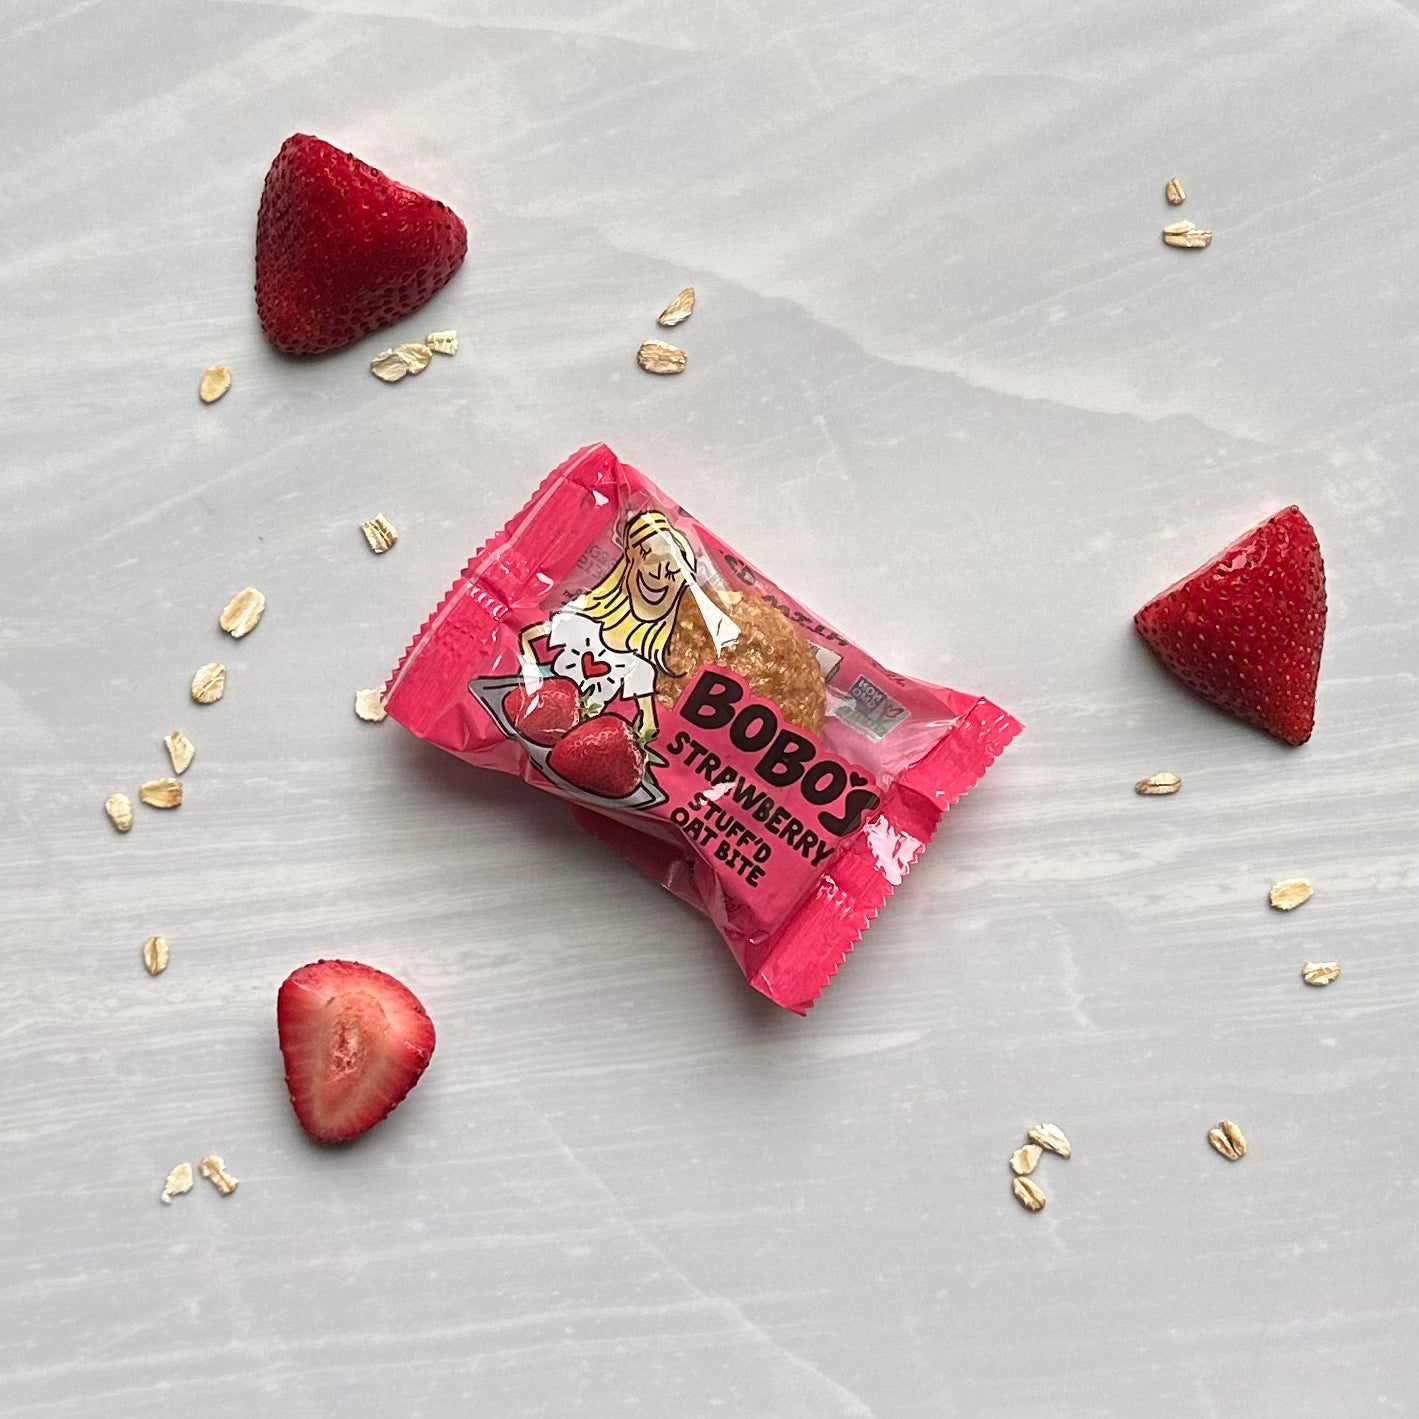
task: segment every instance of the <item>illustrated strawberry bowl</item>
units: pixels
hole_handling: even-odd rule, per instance
[[[584,720],[548,745],[521,732],[511,715],[535,695],[522,674],[474,679],[467,688],[507,737],[518,741],[535,771],[565,795],[593,807],[645,810],[665,804],[667,796],[652,776],[629,722],[609,711]],[[542,683],[547,684],[557,678],[547,674]]]

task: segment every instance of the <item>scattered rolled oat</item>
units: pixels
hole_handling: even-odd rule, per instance
[[[133,821],[133,810],[131,801],[126,794],[116,793],[108,796],[104,802],[104,811],[118,832],[123,833],[130,831]]]
[[[395,347],[395,353],[408,364],[410,374],[418,375],[431,363],[432,352],[429,346],[421,342],[406,342]]]
[[[223,1160],[219,1155],[207,1155],[201,1159],[199,1166],[201,1175],[212,1183],[223,1196],[229,1196],[237,1189],[238,1181],[226,1172]]]
[[[1174,177],[1169,179],[1165,187],[1165,195],[1169,204],[1174,206],[1181,205],[1185,200],[1185,193],[1178,179]]]
[[[1341,969],[1339,962],[1307,963],[1303,966],[1302,977],[1306,985],[1318,987],[1328,986],[1340,977]]]
[[[1215,1150],[1230,1161],[1236,1161],[1245,1156],[1247,1149],[1246,1141],[1236,1124],[1228,1120],[1223,1120],[1208,1131],[1208,1140]]]
[[[379,353],[370,364],[371,372],[386,382],[392,383],[397,382],[409,374],[417,375],[427,367],[432,357],[431,347],[421,342],[406,342]]]
[[[169,1205],[174,1197],[190,1192],[194,1184],[194,1176],[191,1164],[187,1162],[181,1162],[172,1169],[167,1176],[159,1200],[165,1205]]]
[[[1038,1145],[1033,1143],[1022,1147],[1011,1154],[1010,1163],[1012,1170],[1017,1176],[1025,1176],[1032,1173],[1042,1157],[1043,1149]]]
[[[232,378],[230,370],[224,366],[218,365],[206,368],[199,383],[199,397],[204,404],[210,404],[221,398],[230,389]]]
[[[1145,796],[1163,796],[1177,793],[1183,784],[1179,776],[1169,772],[1157,772],[1135,783],[1135,793]]]
[[[145,968],[150,976],[157,976],[165,970],[169,963],[169,948],[164,936],[152,936],[145,940],[142,947],[142,958]]]
[[[1213,236],[1212,232],[1198,229],[1190,222],[1178,222],[1167,226],[1163,229],[1162,236],[1164,243],[1174,247],[1190,249],[1202,249],[1210,246]]]
[[[197,704],[209,704],[220,700],[224,694],[226,681],[226,670],[224,665],[219,662],[211,662],[199,668],[192,680],[190,690],[191,697]]]
[[[171,809],[181,806],[183,798],[183,790],[181,782],[175,778],[160,778],[146,782],[140,786],[139,793],[140,799],[144,804],[160,809]]]
[[[686,355],[682,350],[661,341],[647,341],[640,346],[637,355],[638,364],[648,372],[659,375],[673,375],[683,372],[686,366]]]
[[[373,519],[361,523],[360,528],[372,552],[378,555],[385,553],[397,542],[398,534],[393,525],[383,516],[378,516]]]
[[[1028,1139],[1045,1150],[1056,1154],[1067,1159],[1072,1155],[1071,1145],[1065,1136],[1053,1124],[1045,1124],[1029,1128],[1027,1135]]]
[[[195,755],[195,749],[190,740],[180,731],[174,730],[165,737],[164,742],[175,774],[182,775],[190,765]]]
[[[1012,1189],[1017,1200],[1029,1211],[1038,1212],[1046,1206],[1046,1196],[1042,1189],[1028,1177],[1017,1176],[1012,1179]]]
[[[657,318],[657,323],[663,327],[673,327],[684,321],[693,313],[695,302],[695,293],[693,288],[685,288],[667,305]]]
[[[431,352],[453,357],[457,353],[459,346],[458,338],[455,331],[449,330],[431,333],[427,335],[424,343]]]
[[[370,367],[372,373],[383,381],[391,383],[397,382],[410,373],[410,365],[393,347],[379,353],[372,361]]]
[[[243,638],[258,625],[264,613],[267,598],[257,589],[249,586],[235,594],[225,606],[219,617],[219,627],[235,639]]]
[[[1305,879],[1287,879],[1276,883],[1270,888],[1269,901],[1272,907],[1282,911],[1290,911],[1309,900],[1313,890],[1309,881]]]
[[[366,689],[356,693],[354,701],[354,711],[361,720],[371,723],[378,723],[384,721],[386,717],[381,691],[377,689]]]

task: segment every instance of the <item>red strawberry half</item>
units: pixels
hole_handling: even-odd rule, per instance
[[[298,133],[285,141],[267,173],[258,214],[256,238],[256,304],[261,326],[275,347],[289,354],[314,354],[338,348],[394,322],[425,304],[456,272],[467,252],[465,223],[444,204],[392,180],[377,169],[315,137]]]
[[[1291,506],[1270,517],[1187,577],[1162,592],[1134,615],[1135,627],[1162,663],[1184,684],[1226,712],[1294,746],[1305,742],[1312,735],[1316,689],[1326,621],[1325,566],[1314,529],[1297,507]]]
[[[548,766],[568,783],[589,793],[608,799],[626,798],[641,785],[645,769],[645,752],[631,725],[618,715],[603,713],[578,725],[557,742],[548,758]]]
[[[430,1060],[435,1044],[435,1028],[418,999],[398,979],[354,961],[322,960],[299,968],[280,987],[277,1004],[277,1023],[287,1085],[297,1118],[307,1133],[324,1142],[351,1139],[384,1119],[416,1084]]]
[[[576,725],[580,716],[579,690],[575,682],[563,677],[551,677],[529,690],[526,686],[515,687],[503,700],[503,709],[514,729],[524,738],[543,747],[552,746]]]

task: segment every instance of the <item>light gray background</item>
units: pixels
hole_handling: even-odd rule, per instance
[[[1419,1412],[1414,1069],[1415,691],[1419,20],[1401,3],[827,3],[823,0],[352,0],[297,3],[0,2],[0,302],[5,330],[1,528],[0,1408],[6,1415],[589,1416],[1363,1415]],[[603,438],[888,664],[997,697],[1029,728],[966,803],[806,1021],[750,993],[709,928],[574,829],[555,802],[352,717],[469,553],[563,456]],[[315,132],[449,201],[469,221],[471,258],[429,309],[331,359],[284,361],[263,343],[250,300],[252,223],[265,166],[294,130]],[[1254,521],[1295,500],[1316,523],[1330,569],[1331,615],[1314,742],[1292,752],[1188,699],[1132,638],[1130,612]],[[431,1009],[440,1043],[426,1081],[386,1125],[342,1152],[309,1145],[286,1104],[272,1014],[279,980],[320,954],[354,955],[400,974]],[[198,746],[183,808],[114,835],[100,801],[166,769],[160,736],[181,726]],[[1010,1198],[1006,1156],[1041,1118],[1070,1134],[1076,1157],[1043,1165],[1049,1209],[1030,1217]],[[683,378],[651,379],[632,360],[662,304],[687,282],[699,291]],[[366,370],[381,345],[453,325],[463,352],[392,388]],[[215,1149],[241,1189],[156,1202],[167,1168]],[[1217,241],[1199,254],[1159,244],[1169,174]],[[217,609],[248,581],[270,597],[266,621],[239,645],[217,633]],[[187,702],[192,669],[221,656],[232,672],[222,704]],[[1289,918],[1265,906],[1272,880],[1309,874],[1316,898]],[[1233,1167],[1204,1143],[1218,1117],[1242,1124],[1252,1152]],[[370,557],[355,524],[383,512],[402,532],[391,555]],[[1177,799],[1137,799],[1133,780],[1163,767],[1186,779]],[[195,400],[201,368],[224,361],[236,383],[212,409]],[[172,968],[151,981],[137,953],[150,932],[171,939]],[[1302,962],[1338,957],[1346,974],[1326,992],[1301,986]]]

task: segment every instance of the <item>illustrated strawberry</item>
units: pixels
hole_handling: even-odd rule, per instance
[[[1164,666],[1188,687],[1228,713],[1292,745],[1304,744],[1313,731],[1316,688],[1326,621],[1325,573],[1320,547],[1311,524],[1296,506],[1289,506],[1252,529],[1210,561],[1151,600],[1133,617],[1137,630]]]
[[[429,1062],[435,1046],[434,1026],[418,999],[399,980],[368,966],[351,961],[321,960],[297,969],[279,988],[277,1004],[277,1023],[287,1085],[297,1118],[307,1133],[324,1142],[351,1139],[384,1119],[414,1087]]]
[[[392,180],[374,167],[316,137],[298,133],[285,140],[267,174],[259,207],[256,235],[256,306],[262,328],[275,347],[289,354],[313,354],[340,348],[417,310],[444,286],[464,261],[468,236],[463,221],[441,202]]]
[[[608,799],[626,798],[641,785],[646,765],[645,749],[631,725],[617,714],[603,713],[579,724],[557,742],[548,758],[548,766],[567,782],[589,793]]]
[[[577,724],[580,717],[579,687],[572,680],[562,677],[551,677],[529,690],[525,685],[516,686],[503,700],[503,710],[516,732],[531,742],[547,748],[554,745]]]

